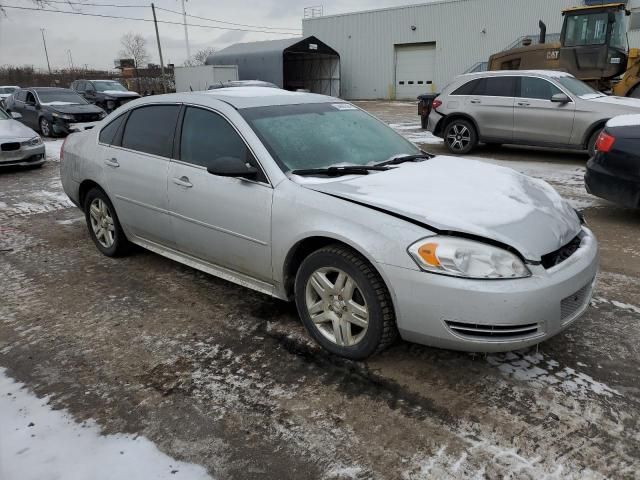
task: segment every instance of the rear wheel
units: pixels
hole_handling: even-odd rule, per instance
[[[462,119],[454,119],[445,126],[444,137],[445,143],[450,152],[457,154],[466,154],[472,151],[478,142],[478,138],[476,130],[474,126],[470,121]]]
[[[597,139],[601,132],[602,132],[603,128],[598,128],[592,134],[588,142],[587,150],[590,157],[594,156],[596,152],[595,146]]]
[[[106,194],[100,188],[93,188],[87,193],[84,204],[84,208],[86,220],[90,235],[96,246],[104,255],[111,257],[123,256],[129,252],[131,244],[129,243],[120,224],[114,208]]]
[[[390,294],[381,277],[369,262],[350,249],[341,245],[332,245],[316,251],[308,256],[301,265],[296,276],[295,287],[295,299],[299,314],[308,332],[313,339],[331,353],[354,360],[364,359],[383,350],[393,343],[397,337],[397,332]]]

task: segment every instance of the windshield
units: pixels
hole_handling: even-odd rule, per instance
[[[69,90],[53,90],[49,91],[45,90],[38,90],[37,93],[41,103],[44,104],[50,104],[60,102],[60,103],[81,104],[86,104],[89,103],[77,94]]]
[[[580,80],[579,80],[574,77],[567,76],[563,76],[556,79],[559,83],[565,87],[568,91],[574,95],[581,97],[590,96],[595,96],[599,97],[604,95],[603,93],[599,92]]]
[[[123,92],[129,91],[119,83],[115,81],[94,81],[93,84],[98,92],[113,91],[125,91]]]
[[[5,120],[10,119],[10,117],[1,107],[0,109],[0,120]]]
[[[15,87],[0,87],[0,94],[11,94],[17,90],[17,88]]]
[[[413,155],[421,153],[419,149],[382,123],[364,112],[347,103],[323,103],[249,108],[240,111],[283,170],[311,169],[342,165],[369,165],[385,161],[400,154]]]

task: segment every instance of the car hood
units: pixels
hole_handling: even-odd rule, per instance
[[[580,232],[581,222],[575,210],[546,182],[523,175],[511,169],[476,161],[444,156],[438,156],[426,161],[404,164],[392,170],[357,176],[347,176],[334,179],[292,176],[293,180],[307,188],[367,205],[409,218],[441,232],[454,232],[474,235],[497,241],[515,248],[528,260],[539,261],[540,257],[565,245]]]
[[[137,98],[141,96],[138,93],[130,91],[129,91],[107,90],[102,92],[100,92],[108,96],[118,98]]]
[[[625,110],[634,111],[640,112],[640,99],[624,97],[612,96],[604,96],[590,99],[589,101],[598,103],[607,104],[619,107]]]
[[[30,128],[15,120],[11,119],[0,120],[0,140],[8,140],[29,139],[37,136],[37,133]]]
[[[42,105],[53,111],[66,114],[95,113],[99,113],[103,111],[101,108],[96,106],[92,104],[67,104],[60,102],[61,103],[44,104]]]

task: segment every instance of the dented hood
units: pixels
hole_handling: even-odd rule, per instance
[[[410,218],[438,230],[470,234],[497,241],[515,248],[528,260],[539,261],[541,256],[551,252],[568,243],[580,231],[581,222],[573,208],[546,182],[523,175],[511,169],[476,161],[444,156],[438,156],[424,162],[402,164],[392,170],[364,175],[355,175],[329,179],[293,176],[294,180],[307,188],[367,205]]]

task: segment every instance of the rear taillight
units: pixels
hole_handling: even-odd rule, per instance
[[[613,146],[615,142],[615,137],[608,133],[604,131],[602,131],[596,140],[595,149],[600,152],[606,153],[610,151]]]
[[[442,101],[438,100],[439,99],[434,99],[432,103],[432,108],[435,109],[436,109],[442,105]]]

